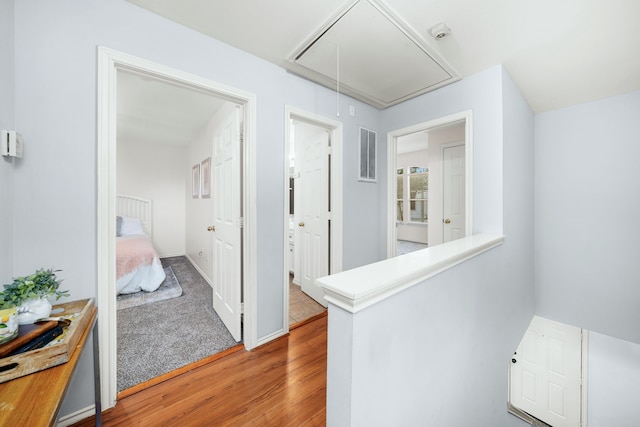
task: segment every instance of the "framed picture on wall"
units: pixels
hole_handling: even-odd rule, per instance
[[[210,162],[211,160],[210,157],[201,162],[201,198],[211,198],[211,171]]]
[[[192,167],[192,197],[195,198],[200,198],[200,189],[201,185],[200,176],[200,164],[197,164]]]

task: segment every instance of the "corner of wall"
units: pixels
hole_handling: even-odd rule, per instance
[[[511,262],[514,267],[514,275],[517,279],[509,292],[513,298],[521,303],[517,321],[524,333],[535,312],[534,247],[535,243],[534,234],[534,115],[528,103],[507,71],[502,67],[502,107],[503,203],[503,227],[505,236],[505,245],[511,253]]]
[[[14,102],[14,77],[15,73],[14,60],[14,0],[0,0],[0,54],[3,59],[0,63],[0,91],[3,95],[3,101],[0,105],[0,129],[13,129],[15,123]],[[13,273],[13,213],[15,209],[13,193],[14,173],[13,174],[14,163],[11,159],[1,158],[0,163],[0,180],[3,184],[0,188],[0,203],[2,207],[0,211],[0,279],[2,283],[10,281]]]

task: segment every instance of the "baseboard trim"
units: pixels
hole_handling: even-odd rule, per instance
[[[62,417],[58,420],[56,426],[59,427],[67,427],[86,419],[95,416],[95,406],[93,403],[92,405]]]
[[[175,257],[186,256],[186,254],[184,253],[177,253],[175,254],[167,254],[159,255],[159,258],[171,258]]]
[[[321,318],[324,317],[328,316],[328,310],[324,310],[324,311],[313,316],[296,323],[290,325],[290,331],[297,328]]]
[[[186,259],[187,259],[198,272],[207,283],[213,288],[213,284],[212,282],[204,272],[191,257],[187,254],[185,254]]]
[[[552,427],[540,420],[532,416],[528,413],[514,406],[509,402],[508,405],[508,412],[511,414],[535,427]]]
[[[288,335],[288,333],[284,333],[284,329],[279,329],[279,330],[258,340],[254,349],[260,346],[268,343],[274,340],[282,337]]]

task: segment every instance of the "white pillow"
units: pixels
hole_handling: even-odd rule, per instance
[[[132,218],[122,217],[122,222],[120,232],[120,236],[135,235],[143,235],[145,234],[142,227],[140,220],[136,218]]]

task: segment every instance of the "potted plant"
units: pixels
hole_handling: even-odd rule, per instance
[[[8,303],[12,303],[17,307],[18,319],[18,324],[22,325],[34,323],[37,319],[48,317],[52,307],[49,298],[55,297],[56,300],[62,297],[69,296],[69,291],[59,291],[61,280],[57,280],[56,273],[61,270],[46,269],[38,269],[36,272],[28,276],[19,277],[15,278],[11,284],[4,285],[4,289],[0,294],[0,298]]]
[[[7,342],[17,337],[19,329],[18,327],[17,312],[17,308],[14,303],[6,299],[4,294],[0,293],[0,344]]]

